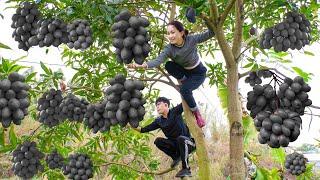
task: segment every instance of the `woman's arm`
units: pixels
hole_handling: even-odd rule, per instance
[[[170,48],[168,44],[155,60],[147,61],[149,62],[144,62],[144,63],[140,65],[135,63],[128,64],[127,67],[130,68],[146,68],[144,69],[148,68],[152,68],[157,67],[166,60],[167,56],[168,58],[170,53]]]
[[[160,66],[160,64],[161,64],[166,60],[169,55],[170,48],[168,44],[164,49],[158,56],[155,60],[150,61],[146,62],[147,67],[145,68],[152,68]]]
[[[191,40],[193,40],[197,43],[201,43],[209,39],[215,35],[215,33],[213,31],[209,30],[206,31],[198,34],[192,35],[189,36],[193,39]]]

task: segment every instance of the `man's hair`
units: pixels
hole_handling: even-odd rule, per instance
[[[170,100],[165,97],[161,97],[157,98],[157,99],[155,103],[157,105],[158,102],[162,102],[168,104],[168,107],[170,107]]]

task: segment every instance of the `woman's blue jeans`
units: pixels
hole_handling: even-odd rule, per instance
[[[180,93],[192,111],[194,111],[197,109],[197,105],[193,96],[193,95],[192,91],[196,89],[205,81],[206,75],[206,71],[207,71],[206,67],[204,67],[202,63],[201,63],[193,69],[189,70],[184,68],[176,63],[172,61],[168,61],[165,65],[165,68],[169,74],[179,80],[185,77],[186,79],[182,81],[182,85],[180,87]]]

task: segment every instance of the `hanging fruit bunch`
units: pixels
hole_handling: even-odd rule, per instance
[[[111,87],[107,88],[105,94],[106,94],[107,102],[105,108],[107,111],[107,115],[112,125],[119,124],[124,127],[128,123],[133,127],[138,127],[139,123],[143,118],[145,114],[145,110],[144,105],[146,102],[141,91],[144,89],[144,85],[142,81],[136,80],[132,80],[126,79],[124,75],[119,74],[109,81]]]
[[[17,125],[20,125],[25,116],[28,115],[28,108],[30,104],[30,102],[28,98],[28,92],[30,88],[25,82],[25,77],[16,72],[15,72],[8,74],[8,78],[1,80],[0,81],[0,123],[1,121],[3,127],[5,128],[9,127],[12,122]]]
[[[265,29],[260,40],[260,47],[264,49],[270,49],[272,46],[276,52],[282,52],[280,51],[286,52],[289,48],[293,50],[295,49],[299,50],[306,45],[308,45],[312,39],[311,34],[311,25],[310,20],[306,19],[305,15],[294,11],[286,13],[284,21],[272,27]]]
[[[253,86],[253,90],[248,92],[247,97],[247,101],[246,108],[250,111],[250,115],[254,120],[254,125],[259,132],[258,139],[261,144],[268,144],[271,148],[287,147],[289,143],[295,141],[300,134],[300,128],[302,124],[301,115],[304,115],[305,107],[309,106],[313,103],[308,97],[308,93],[311,89],[309,85],[305,83],[302,77],[298,76],[293,79],[287,77],[283,78],[271,71],[267,70],[262,70],[264,71],[251,72],[245,81]],[[260,85],[262,81],[260,77],[272,78],[269,84]],[[274,81],[274,86],[270,85]],[[258,77],[260,81],[256,81]]]
[[[149,44],[150,36],[147,31],[146,27],[148,27],[150,23],[147,19],[143,17],[133,16],[131,14],[128,10],[122,10],[119,14],[114,17],[115,23],[111,26],[113,41],[113,45],[116,49],[115,51],[118,63],[123,63],[127,64],[131,63],[133,59],[138,64],[142,64],[149,53],[151,49]]]
[[[38,9],[36,4],[28,2],[22,2],[16,10],[16,12],[12,17],[12,24],[11,26],[14,30],[12,35],[13,39],[19,43],[18,48],[27,51],[30,47],[38,44],[39,42],[37,36],[38,20],[40,20],[40,13]]]
[[[306,165],[308,160],[302,154],[295,152],[294,153],[287,155],[285,161],[285,167],[290,174],[298,176],[306,171]]]

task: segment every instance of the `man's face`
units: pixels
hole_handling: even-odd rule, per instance
[[[165,113],[168,109],[168,104],[163,102],[158,102],[156,105],[157,111],[160,115],[164,114],[164,111]]]

